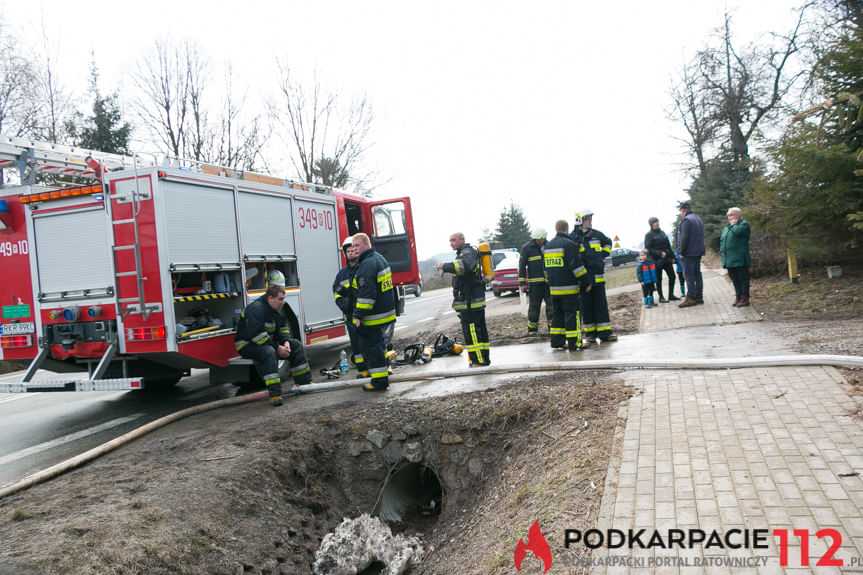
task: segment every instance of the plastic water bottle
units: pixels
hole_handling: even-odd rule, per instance
[[[347,374],[349,369],[348,364],[347,355],[344,349],[340,351],[339,358],[339,364],[340,374]]]

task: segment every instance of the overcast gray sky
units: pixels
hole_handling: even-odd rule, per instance
[[[775,0],[748,2],[709,0],[627,1],[613,3],[481,1],[257,1],[243,2],[153,1],[141,3],[0,0],[0,11],[17,34],[38,43],[43,24],[55,51],[62,82],[85,91],[91,51],[95,51],[104,89],[132,89],[125,77],[158,36],[196,39],[216,69],[229,60],[248,91],[247,106],[258,106],[276,84],[276,57],[284,58],[298,75],[308,77],[317,70],[323,84],[347,95],[366,92],[375,108],[374,145],[368,158],[388,181],[376,194],[382,197],[408,195],[412,199],[420,258],[448,250],[448,234],[462,230],[473,244],[484,227],[494,229],[501,209],[513,201],[521,206],[530,224],[551,231],[556,218],[571,220],[574,212],[588,206],[595,211],[594,226],[612,237],[619,235],[622,247],[635,247],[642,241],[649,216],[657,215],[668,232],[689,179],[682,173],[681,129],[668,119],[670,77],[704,45],[708,33],[721,24],[725,5],[732,11],[739,44],[788,27],[798,2]],[[294,175],[287,165],[280,175]]]

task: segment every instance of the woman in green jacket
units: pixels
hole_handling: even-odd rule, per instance
[[[722,266],[728,270],[728,274],[734,285],[736,298],[733,307],[744,307],[750,305],[749,295],[750,281],[749,267],[750,261],[749,247],[750,225],[740,218],[741,212],[740,208],[732,207],[727,211],[728,225],[721,231],[720,242],[720,253]]]

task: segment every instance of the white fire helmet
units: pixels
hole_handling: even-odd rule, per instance
[[[268,273],[267,280],[268,285],[276,285],[285,286],[285,276],[280,270],[274,269]]]

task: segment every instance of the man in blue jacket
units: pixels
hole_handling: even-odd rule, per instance
[[[677,252],[683,263],[683,271],[686,284],[686,297],[679,307],[684,308],[704,303],[703,296],[703,280],[700,266],[702,257],[706,253],[704,237],[704,226],[702,220],[692,212],[690,201],[684,201],[678,204],[681,220],[678,225],[677,242]]]

